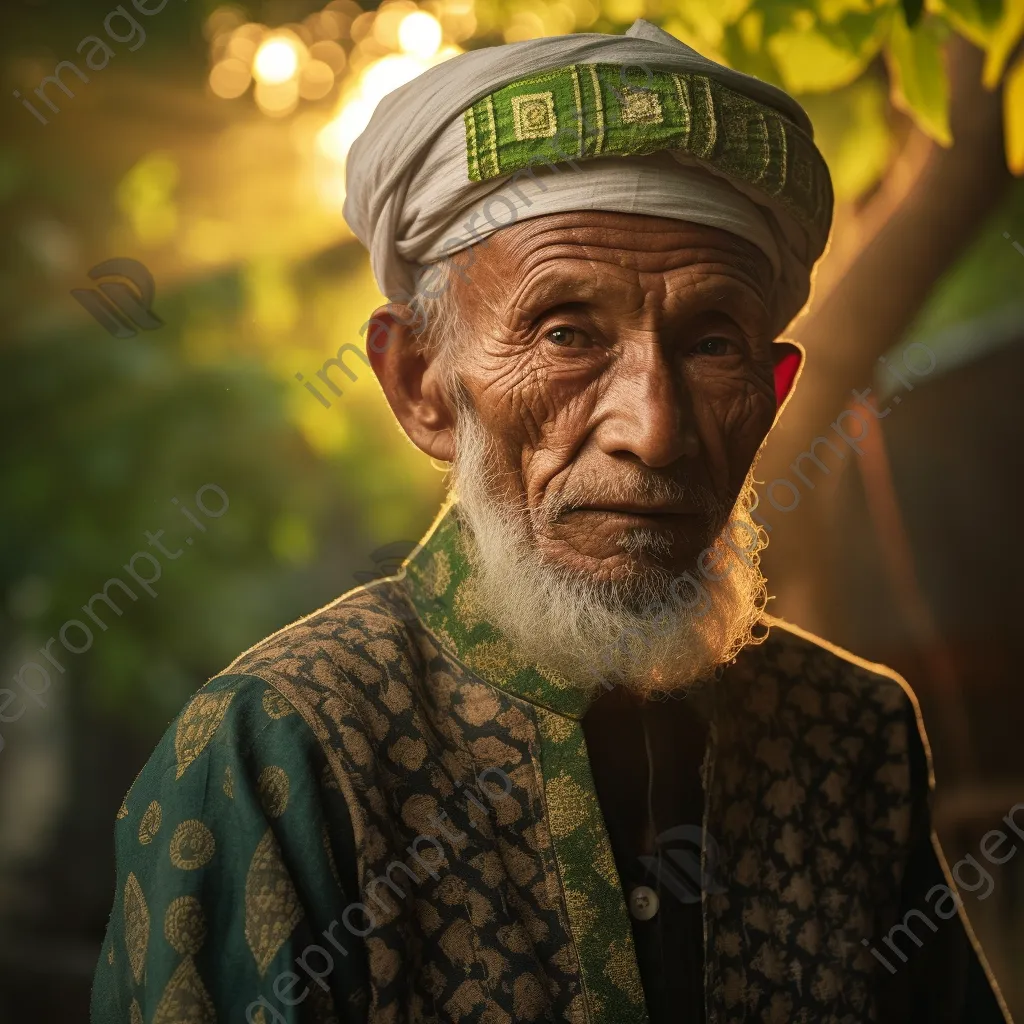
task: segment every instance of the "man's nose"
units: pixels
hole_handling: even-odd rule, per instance
[[[609,372],[614,376],[603,397],[608,407],[600,439],[601,447],[610,455],[629,454],[651,468],[665,468],[679,460],[698,456],[701,446],[694,415],[692,397],[679,367],[671,364],[660,344],[648,342],[640,345]]]

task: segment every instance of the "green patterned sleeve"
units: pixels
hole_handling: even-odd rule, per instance
[[[366,955],[361,941],[341,927],[345,908],[358,897],[351,824],[344,800],[315,735],[282,695],[255,676],[218,676],[197,693],[170,728],[133,785],[116,817],[115,836],[117,868],[114,904],[93,984],[91,1024],[361,1024],[366,1021]]]

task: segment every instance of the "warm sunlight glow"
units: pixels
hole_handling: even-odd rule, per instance
[[[293,79],[284,82],[276,83],[257,82],[254,93],[257,104],[261,111],[271,116],[284,116],[292,112],[297,107],[299,96],[298,82]]]
[[[425,60],[433,56],[439,49],[442,39],[442,29],[440,23],[430,14],[422,10],[409,14],[401,21],[398,31],[399,47],[405,52]]]
[[[368,124],[375,105],[361,97],[356,97],[345,104],[339,115],[325,126],[318,135],[318,148],[335,161],[344,162],[352,144]]]
[[[318,100],[327,95],[333,87],[335,79],[333,70],[324,62],[317,60],[310,60],[303,66],[299,79],[299,93],[302,98],[308,100]]]
[[[252,79],[248,65],[235,58],[229,58],[216,64],[211,70],[209,77],[210,88],[219,98],[230,99],[237,98],[246,92]]]
[[[335,169],[323,171],[323,185],[319,189],[322,199],[326,190],[330,192],[332,205],[344,199],[343,173],[345,161],[354,142],[367,126],[375,108],[386,95],[415,78],[429,68],[463,52],[458,46],[449,44],[441,48],[436,47],[429,57],[419,57],[409,53],[386,55],[366,66],[358,78],[355,89],[347,92],[339,107],[337,115],[321,129],[317,137],[317,150],[320,155],[333,163]],[[409,15],[401,22],[403,26],[414,15]],[[438,25],[438,43],[440,38]]]
[[[299,55],[297,46],[292,40],[280,36],[267,39],[259,48],[255,55],[253,72],[258,82],[275,85],[287,82],[295,76],[299,65]]]
[[[386,95],[412,80],[425,70],[426,66],[422,61],[408,54],[392,54],[383,57],[366,68],[360,77],[360,91],[363,97],[371,101],[374,106]]]

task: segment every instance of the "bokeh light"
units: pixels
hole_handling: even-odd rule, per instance
[[[347,64],[347,58],[343,47],[333,39],[316,41],[310,48],[310,57],[327,64],[335,75],[342,74]]]
[[[386,95],[417,77],[425,68],[421,61],[409,54],[390,54],[378,60],[365,69],[360,78],[360,90],[363,97],[369,99],[375,105]]]
[[[425,60],[437,53],[442,41],[442,28],[437,19],[425,11],[416,11],[405,16],[398,27],[398,40],[400,48],[405,52]]]
[[[298,88],[300,97],[307,100],[318,100],[326,96],[334,86],[334,72],[329,65],[319,60],[314,59],[307,62],[302,68],[299,79]]]
[[[237,58],[231,57],[217,63],[211,70],[209,77],[209,85],[214,94],[221,98],[230,99],[236,98],[244,94],[252,81],[252,77],[248,64]]]
[[[318,202],[332,210],[339,209],[345,200],[345,164],[352,145],[366,127],[378,103],[392,91],[408,83],[429,68],[463,52],[458,43],[479,31],[480,0],[406,0],[386,0],[376,9],[364,10],[353,0],[330,0],[322,9],[310,12],[299,22],[269,25],[245,21],[243,9],[234,5],[217,8],[205,22],[210,58],[209,87],[221,99],[236,99],[248,93],[250,85],[257,108],[268,117],[283,118],[295,112],[301,103],[317,104],[337,96],[329,120],[313,108],[290,122],[297,128],[302,121],[301,141],[291,140],[297,151],[307,153]],[[520,25],[524,39],[549,30],[570,32],[576,24],[598,16],[593,0],[558,0],[546,6],[541,0],[521,0],[527,7]]]
[[[523,41],[543,37],[546,33],[545,26],[539,15],[533,11],[527,10],[520,10],[515,12],[503,32],[505,42],[510,43]]]
[[[257,26],[247,25],[240,28],[233,33],[227,45],[226,55],[243,61],[250,67],[259,47],[262,33],[258,31],[252,31]]]
[[[298,104],[299,96],[299,84],[294,78],[286,81],[270,83],[258,81],[255,90],[255,97],[258,105],[263,112],[273,116],[283,116],[293,111]]]
[[[296,41],[284,36],[276,36],[268,39],[261,44],[255,56],[253,68],[254,76],[260,84],[272,86],[283,84],[295,77],[299,67],[299,51]]]

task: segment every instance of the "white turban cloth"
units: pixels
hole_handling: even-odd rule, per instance
[[[431,69],[383,98],[348,156],[344,217],[369,254],[379,289],[392,301],[409,302],[425,265],[440,262],[516,221],[551,213],[595,210],[667,217],[724,229],[752,243],[766,255],[773,267],[776,328],[781,331],[808,299],[811,268],[824,250],[831,224],[833,197],[827,166],[814,144],[811,123],[798,103],[778,88],[709,60],[657,27],[638,20],[624,36],[581,34],[543,38],[467,52]]]

